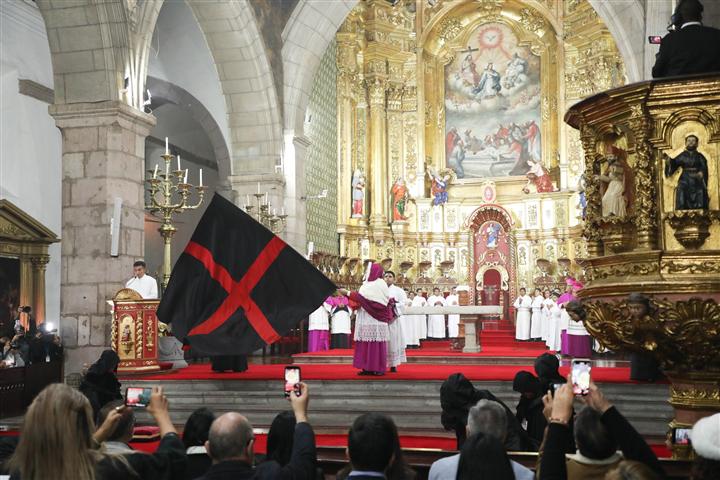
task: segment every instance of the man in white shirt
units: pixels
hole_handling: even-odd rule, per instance
[[[125,287],[136,291],[145,299],[158,299],[158,289],[156,280],[145,273],[146,269],[146,264],[142,261],[136,261],[133,265],[133,270],[134,276],[126,283]]]
[[[441,339],[446,338],[445,317],[443,314],[430,314],[428,317],[428,338]],[[433,290],[433,294],[427,300],[427,305],[432,307],[437,306],[446,306],[446,300],[442,295],[439,288],[435,287]]]
[[[390,335],[389,336],[387,361],[390,372],[397,372],[397,366],[401,363],[407,362],[406,355],[406,346],[402,326],[402,321],[403,313],[407,299],[406,295],[403,289],[395,285],[395,273],[389,270],[384,273],[384,278],[388,286],[390,297],[395,299],[395,309],[397,314],[397,318],[389,324]]]
[[[504,443],[507,435],[507,414],[505,408],[497,402],[485,399],[481,399],[475,406],[470,409],[468,414],[467,433],[468,437],[481,432],[486,435],[493,436],[500,440]],[[429,474],[429,480],[456,479],[460,454],[436,460],[431,466]],[[534,475],[532,471],[516,462],[511,460],[512,469],[516,480],[533,480]]]
[[[532,298],[526,294],[526,289],[521,287],[519,296],[514,303],[517,312],[516,319],[516,340],[530,340],[531,320],[531,316]]]

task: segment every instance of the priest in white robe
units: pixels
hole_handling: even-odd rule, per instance
[[[538,341],[542,338],[542,308],[544,299],[540,288],[535,288],[534,295],[532,298],[531,311],[531,328],[530,335],[531,339]]]
[[[428,324],[427,319],[427,315],[421,314],[414,315],[417,329],[419,341],[427,338]],[[422,289],[418,288],[416,291],[416,294],[412,301],[411,306],[416,307],[423,307],[427,306],[427,299],[423,295]]]
[[[437,339],[442,339],[446,338],[445,319],[445,315],[441,314],[430,314],[428,317],[428,338]],[[432,307],[445,306],[446,304],[446,299],[442,296],[439,288],[435,287],[433,290],[433,294],[427,300],[427,305]]]
[[[420,329],[415,315],[405,314],[401,318],[404,341],[406,348],[418,348],[420,344]],[[413,302],[416,295],[414,291],[410,290],[407,294],[405,305],[407,307],[413,306]]]
[[[389,323],[389,331],[388,352],[387,359],[389,368],[392,373],[396,372],[399,364],[407,362],[406,355],[406,348],[403,330],[403,324],[401,320],[403,315],[404,307],[407,298],[403,289],[394,284],[395,280],[395,273],[389,270],[384,273],[384,278],[388,286],[390,297],[395,300],[395,310],[396,316],[395,320]]]
[[[453,338],[459,338],[459,332],[460,314],[448,314],[448,337]],[[450,294],[446,298],[446,306],[459,306],[459,299],[456,287],[453,287]]]
[[[144,261],[136,261],[133,265],[133,272],[134,276],[126,282],[125,287],[134,290],[140,294],[143,299],[159,299],[157,281],[152,277],[146,274],[146,265]]]
[[[516,339],[521,340],[530,340],[532,298],[527,294],[525,288],[521,288],[519,296],[514,303],[514,306],[516,310]]]

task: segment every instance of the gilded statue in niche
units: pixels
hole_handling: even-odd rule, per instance
[[[663,157],[665,161],[665,177],[671,177],[678,169],[682,168],[682,170],[675,193],[675,210],[709,209],[708,184],[708,167],[706,158],[697,149],[699,141],[696,135],[688,135],[685,141],[685,150],[673,159],[665,153]]]
[[[447,189],[452,176],[448,169],[438,172],[431,167],[427,167],[427,173],[431,183],[431,194],[433,198],[432,203],[433,206],[444,205],[448,200],[448,194]]]
[[[459,52],[445,68],[445,99],[446,165],[454,171],[458,178],[500,177],[511,175],[525,175],[535,163],[541,162],[541,137],[540,133],[541,107],[540,57],[534,54],[529,47],[521,45],[513,30],[505,24],[494,22],[480,25],[470,34],[468,47]]]
[[[392,198],[393,220],[396,221],[402,221],[407,220],[406,211],[406,206],[410,199],[409,191],[405,180],[399,176],[393,185],[391,190]]]
[[[364,212],[365,186],[365,178],[362,170],[356,169],[353,174],[351,185],[352,187],[352,218],[363,218]]]

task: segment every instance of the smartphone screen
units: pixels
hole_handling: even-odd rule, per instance
[[[294,366],[286,366],[285,369],[285,382],[284,393],[286,397],[289,397],[291,392],[295,390],[299,397],[299,391],[296,391],[296,385],[300,384],[301,378],[300,367]]]
[[[152,388],[134,387],[128,387],[126,391],[125,404],[131,407],[145,407],[149,404],[152,391]]]
[[[591,365],[589,359],[574,359],[572,362],[572,373],[573,393],[576,395],[585,395],[589,392],[590,382]]]
[[[673,431],[673,443],[679,445],[688,445],[690,441],[690,430],[692,429],[686,428],[675,428]]]
[[[649,43],[652,44],[661,44],[662,40],[662,36],[656,35],[654,36],[649,36],[648,39]]]

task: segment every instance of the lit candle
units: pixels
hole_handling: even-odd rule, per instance
[[[249,206],[250,204],[250,199],[249,194],[246,194],[246,206]]]
[[[264,204],[267,205],[268,205],[268,194],[266,191],[264,199]]]
[[[157,177],[158,168],[158,164],[156,164],[154,169],[153,178],[154,179],[158,178]]]
[[[272,211],[273,216],[276,216],[276,210],[274,207]]]
[[[185,171],[183,183],[187,184],[188,176],[188,169],[185,169]]]
[[[281,209],[281,215],[285,215],[285,211],[283,206]]]
[[[177,160],[177,170],[180,171],[181,169],[181,161],[180,156],[178,153]]]
[[[199,172],[199,186],[203,186],[203,178],[202,169],[200,169]]]
[[[165,137],[165,155],[169,155],[169,148],[168,137]]]
[[[260,194],[260,182],[257,182],[257,193]]]

